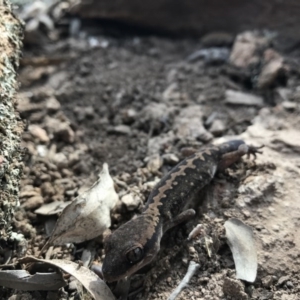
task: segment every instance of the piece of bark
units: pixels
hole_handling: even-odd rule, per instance
[[[9,2],[5,0],[0,2],[0,69],[0,112],[1,116],[0,125],[0,225],[0,241],[1,245],[8,245],[17,241],[18,246],[27,244],[22,234],[13,233],[12,220],[15,208],[19,205],[19,181],[22,174],[22,150],[20,146],[21,138],[21,134],[23,131],[23,124],[16,109],[16,91],[19,87],[17,77],[17,72],[22,45],[23,27],[21,21],[16,18],[12,12]],[[25,248],[21,246],[19,256],[25,252]]]

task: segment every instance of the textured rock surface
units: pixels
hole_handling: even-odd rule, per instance
[[[22,173],[22,151],[20,148],[20,137],[23,130],[23,125],[16,110],[16,104],[15,97],[18,84],[16,71],[19,65],[19,60],[22,43],[22,25],[19,20],[15,18],[7,1],[4,1],[3,5],[0,5],[0,91],[0,140],[1,144],[0,149],[0,156],[1,160],[0,165],[0,239],[1,245],[8,246],[8,242],[15,239],[13,236],[12,219],[15,207],[18,206],[19,181]]]

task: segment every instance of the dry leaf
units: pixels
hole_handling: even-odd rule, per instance
[[[50,264],[51,265],[59,268],[69,274],[75,277],[88,291],[94,298],[96,300],[115,300],[115,298],[110,290],[103,280],[100,279],[94,272],[87,268],[71,261],[55,259],[51,260],[39,259],[29,256],[19,260],[20,263],[30,263],[34,262]]]
[[[65,201],[67,202],[60,201],[57,201],[49,203],[43,205],[34,211],[37,214],[46,215],[51,216],[49,215],[54,215],[59,213],[67,206],[72,202],[70,201]]]
[[[95,238],[103,233],[111,224],[110,212],[117,202],[119,198],[114,188],[114,184],[109,172],[107,163],[105,163],[99,177],[99,180],[88,190],[81,195],[80,195],[65,208],[57,221],[56,225],[50,238],[47,244],[61,245],[67,243],[78,243]]]
[[[254,238],[252,228],[246,225],[241,221],[237,219],[231,219],[226,221],[224,225],[226,230],[226,235],[228,242],[230,248],[232,252],[235,264],[237,274],[236,277],[243,280],[250,282],[254,282],[256,278],[257,272],[257,252]]]
[[[0,271],[0,286],[4,286],[10,288],[18,290],[26,291],[47,290],[57,290],[62,287],[66,286],[66,283],[63,278],[62,274],[54,273],[37,273],[33,275],[29,274],[26,270],[6,270],[4,271]]]

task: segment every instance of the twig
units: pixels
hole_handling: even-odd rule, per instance
[[[42,255],[45,254],[43,253],[47,251],[50,245],[50,238],[44,245],[40,251],[40,252],[38,256],[38,258],[42,258]]]
[[[13,267],[14,267],[18,264],[16,263],[13,263],[9,264],[2,264],[1,263],[0,268]]]
[[[50,259],[50,258],[53,253],[54,246],[53,248],[53,246],[49,246],[46,253],[45,254],[45,259],[51,260]]]
[[[169,300],[175,300],[184,288],[186,288],[190,281],[192,277],[198,269],[201,266],[193,261],[191,261],[189,265],[188,270],[186,274],[182,280],[176,288],[172,293],[168,299]]]
[[[187,239],[189,241],[193,239],[197,236],[203,233],[203,228],[202,224],[198,224],[190,233]]]

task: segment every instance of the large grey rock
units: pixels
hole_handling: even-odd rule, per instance
[[[72,14],[85,18],[100,18],[104,20],[111,20],[129,24],[138,27],[142,27],[166,32],[179,33],[201,34],[211,31],[221,31],[238,32],[250,29],[262,28],[266,28],[284,33],[284,37],[291,37],[295,39],[299,36],[300,28],[300,7],[297,0],[280,1],[272,0],[261,1],[257,0],[250,1],[246,0],[213,0],[209,1],[201,0],[183,0],[174,2],[173,0],[148,0],[142,1],[138,0],[116,1],[106,0],[98,1],[94,0],[90,1],[85,0],[80,2],[80,4],[73,7]]]

